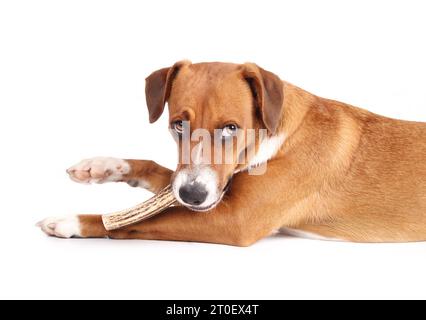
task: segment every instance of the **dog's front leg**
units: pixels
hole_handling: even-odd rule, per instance
[[[173,171],[159,165],[153,161],[145,160],[128,160],[106,157],[95,157],[97,158],[85,159],[68,169],[67,172],[72,180],[81,183],[95,183],[118,182],[125,182],[134,187],[142,187],[156,193],[169,184]]]
[[[46,234],[67,238],[71,237],[94,238],[108,237],[118,239],[149,239],[206,242],[242,246],[247,246],[268,235],[283,226],[289,226],[300,224],[299,220],[304,218],[299,214],[289,214],[288,210],[301,201],[305,196],[306,185],[299,181],[309,181],[309,176],[300,177],[300,170],[292,170],[278,161],[268,164],[268,171],[262,176],[252,176],[245,173],[236,174],[230,191],[216,207],[208,212],[195,212],[181,206],[168,208],[162,213],[148,220],[114,231],[107,232],[102,223],[101,215],[83,215],[60,219],[56,218],[49,218],[43,221],[39,225]],[[261,192],[261,190],[268,190],[268,192]]]
[[[255,224],[251,219],[244,219],[244,212],[234,209],[227,203],[222,203],[209,213],[194,212],[184,207],[172,207],[167,209],[162,213],[148,220],[114,231],[107,231],[102,224],[101,215],[83,215],[60,219],[51,218],[42,221],[39,225],[46,234],[53,236],[67,238],[75,237],[88,238],[138,239],[182,241],[213,243],[240,246],[247,246],[269,233],[268,228],[261,230],[252,228],[262,227],[262,223]]]

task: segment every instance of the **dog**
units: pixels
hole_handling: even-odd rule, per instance
[[[126,182],[133,187],[138,186],[157,193],[171,183],[176,199],[183,205],[167,208],[165,212],[150,219],[115,231],[105,231],[100,215],[82,215],[64,218],[48,218],[38,224],[47,235],[65,238],[77,237],[84,238],[144,239],[187,241],[243,246],[250,246],[258,240],[280,231],[314,238],[356,242],[409,242],[426,240],[426,124],[390,119],[347,104],[318,97],[305,91],[252,63],[236,64],[215,62],[193,64],[188,61],[181,61],[152,73],[146,80],[146,100],[151,124],[160,118],[167,102],[169,110],[170,129],[180,147],[184,121],[190,124],[190,130],[203,129],[232,139],[250,129],[267,131],[264,140],[257,135],[252,146],[253,154],[242,162],[238,161],[239,156],[248,146],[243,144],[232,147],[232,161],[222,164],[211,163],[183,162],[182,148],[179,148],[179,163],[175,172],[148,160],[127,160],[112,158],[96,158],[84,160],[66,171],[75,182],[85,183]],[[199,154],[200,143],[190,140],[189,149],[194,154]],[[250,169],[266,164],[264,174],[250,174]]]

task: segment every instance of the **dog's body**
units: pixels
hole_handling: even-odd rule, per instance
[[[216,202],[206,213],[194,212],[184,206],[168,208],[166,212],[147,221],[115,231],[105,231],[99,215],[57,219],[47,219],[40,224],[45,233],[62,237],[105,237],[194,241],[246,246],[281,229],[303,231],[320,237],[359,242],[401,242],[426,240],[426,124],[389,119],[342,103],[317,97],[278,78],[274,75],[251,64],[237,65],[216,63],[195,65],[185,62],[152,74],[147,80],[147,100],[151,121],[155,121],[161,115],[165,102],[169,101],[170,119],[184,112],[194,127],[211,129],[225,114],[242,122],[241,128],[267,128],[270,137],[257,145],[255,158],[247,160],[247,166],[227,165],[208,167],[215,175],[217,190],[222,191],[230,176],[234,176],[232,188],[222,199],[223,193],[217,191]],[[69,170],[71,177],[78,182],[124,181],[134,186],[140,185],[156,193],[172,181],[182,180],[179,174],[193,175],[191,168],[180,163],[175,173],[150,161],[99,158],[84,161]],[[250,175],[246,169],[253,162],[262,163],[268,161],[264,175]],[[213,91],[211,84],[216,83]]]

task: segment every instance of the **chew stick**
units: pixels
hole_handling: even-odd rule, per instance
[[[153,216],[158,214],[167,208],[177,203],[177,202],[173,194],[171,186],[169,185],[164,189],[154,196],[146,201],[132,208],[109,214],[103,215],[102,219],[105,229],[109,231],[118,229],[123,227],[129,225],[145,220]]]

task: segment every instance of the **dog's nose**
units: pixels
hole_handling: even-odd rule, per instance
[[[201,204],[206,200],[208,193],[206,189],[202,184],[198,183],[194,183],[190,184],[189,183],[180,187],[179,191],[179,195],[182,200],[186,203],[190,205],[197,206]]]

